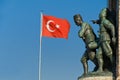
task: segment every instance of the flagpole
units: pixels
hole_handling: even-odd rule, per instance
[[[38,77],[39,75],[39,80],[43,79],[41,78],[42,74],[41,76],[42,70],[42,21],[43,15],[41,11],[41,18],[40,27],[41,31],[40,32],[40,47],[39,51],[40,49],[39,54],[39,74]]]

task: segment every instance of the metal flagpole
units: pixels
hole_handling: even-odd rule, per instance
[[[43,79],[41,78],[42,66],[42,49],[41,51],[42,47],[42,22],[43,18],[42,20],[43,16],[42,12],[41,11],[41,16],[40,29],[41,27],[40,36],[40,47],[39,51],[40,49],[39,54],[39,80]]]

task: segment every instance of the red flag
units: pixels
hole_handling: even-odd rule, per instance
[[[53,16],[51,16],[43,15],[43,19],[42,22],[43,20],[42,27],[42,36],[50,37],[59,38],[68,38],[68,34],[69,32],[70,26],[69,22],[65,19],[57,18]]]

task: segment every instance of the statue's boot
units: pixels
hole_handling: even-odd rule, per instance
[[[99,68],[98,69],[96,72],[103,72],[103,59],[99,58],[98,61]]]
[[[88,72],[88,65],[86,61],[84,64],[83,62],[84,74],[85,76]]]
[[[109,55],[110,60],[112,65],[113,65],[114,61],[112,60],[114,60],[112,55]]]
[[[112,68],[111,68],[113,73],[117,72],[116,71],[116,67],[115,58],[114,59],[113,55],[110,55],[109,57],[111,62]]]
[[[96,57],[94,60],[91,61],[95,64],[95,67],[93,71],[94,72],[96,72],[98,69],[98,62]]]

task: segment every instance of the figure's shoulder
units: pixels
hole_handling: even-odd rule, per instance
[[[108,19],[104,19],[103,23],[106,24],[111,24],[111,23]]]
[[[89,23],[85,22],[84,21],[83,26],[87,28],[91,27]]]
[[[89,24],[87,22],[83,22],[83,24]]]
[[[83,21],[82,26],[86,26],[90,24],[86,23],[88,22],[84,22]]]

